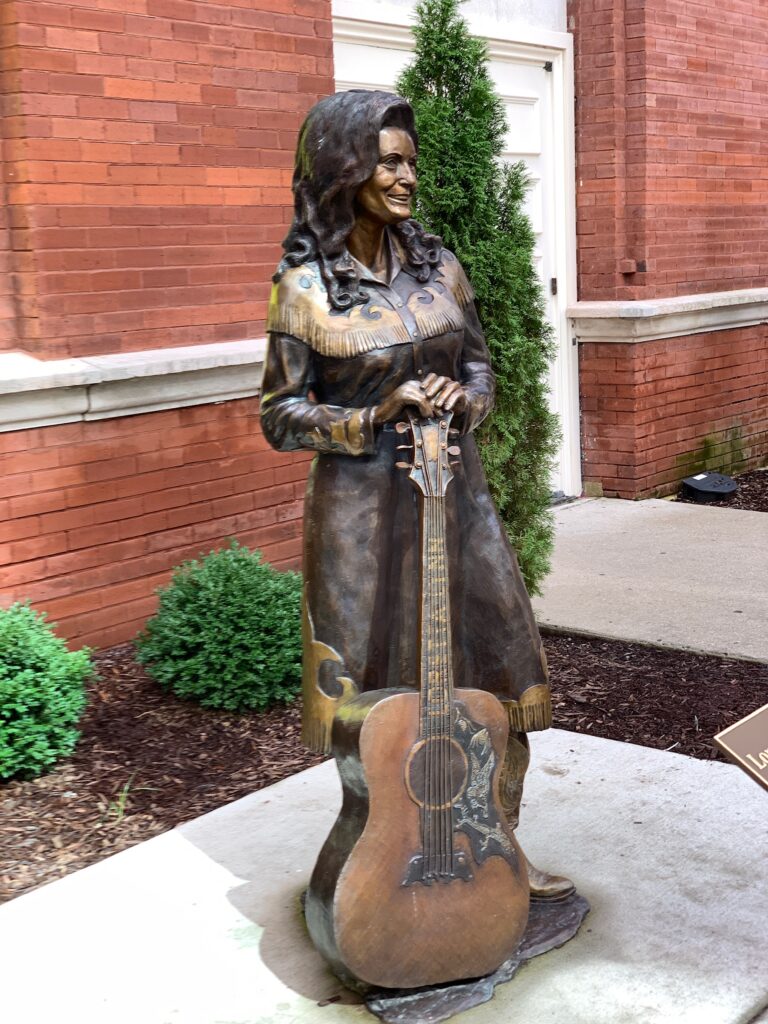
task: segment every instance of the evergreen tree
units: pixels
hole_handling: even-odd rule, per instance
[[[476,435],[493,498],[518,557],[528,589],[535,594],[548,570],[553,541],[553,519],[550,507],[550,473],[559,438],[558,424],[547,404],[547,373],[553,354],[552,330],[546,321],[541,286],[533,265],[534,235],[523,207],[528,181],[524,164],[504,165],[500,159],[507,127],[504,109],[490,79],[486,43],[471,36],[458,10],[461,0],[420,0],[416,8],[415,58],[398,80],[398,92],[412,102],[420,141],[417,218],[441,237],[462,263],[475,290],[479,316],[485,330],[497,382],[496,406]]]

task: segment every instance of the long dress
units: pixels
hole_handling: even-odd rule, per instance
[[[273,290],[268,323],[269,340],[261,399],[262,426],[269,443],[278,450],[311,449],[317,453],[310,470],[304,517],[304,712],[303,739],[313,750],[328,751],[333,713],[342,702],[357,693],[381,687],[419,686],[419,510],[416,489],[396,464],[402,439],[391,424],[374,426],[372,408],[402,383],[436,373],[462,382],[468,398],[468,411],[453,418],[461,451],[446,497],[446,525],[455,685],[489,690],[506,703],[512,729],[527,731],[546,728],[552,722],[547,672],[541,642],[516,558],[491,499],[472,432],[492,409],[494,378],[468,280],[456,258],[445,248],[427,283],[420,283],[396,240],[388,235],[388,272],[379,277],[357,264],[368,300],[343,313],[332,309],[316,262],[287,270]]]

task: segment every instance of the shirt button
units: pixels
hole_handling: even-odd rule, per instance
[[[412,331],[412,335],[414,338],[418,338],[418,330],[413,329],[415,330]]]
[[[397,300],[396,305],[398,308],[402,308],[403,304],[401,301],[398,301]]]

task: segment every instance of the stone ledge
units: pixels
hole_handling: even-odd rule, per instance
[[[675,337],[744,327],[768,322],[768,288],[756,288],[658,299],[647,299],[632,301],[579,302],[568,308],[567,315],[571,318],[575,339],[579,342],[622,343],[638,343]]]
[[[86,420],[102,419],[256,396],[260,389],[266,345],[265,339],[250,340],[50,361],[43,361],[22,353],[0,354],[0,432]]]

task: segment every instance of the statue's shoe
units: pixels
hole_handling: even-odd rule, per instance
[[[526,858],[531,900],[543,900],[552,901],[565,899],[575,891],[575,887],[572,881],[564,876],[550,874],[535,867]]]

